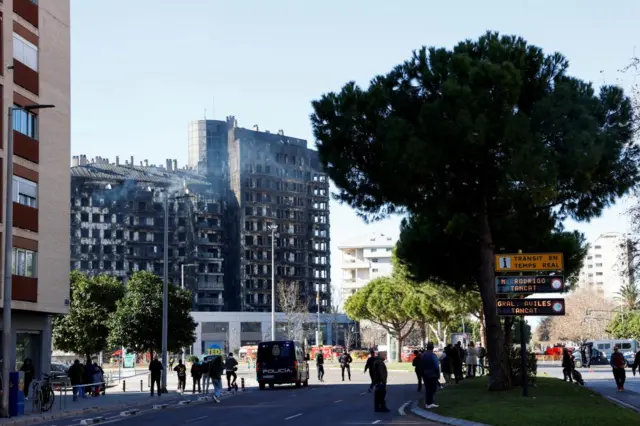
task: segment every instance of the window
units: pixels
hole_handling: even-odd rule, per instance
[[[36,277],[36,252],[29,250],[18,248],[13,248],[13,261],[12,274],[21,276],[30,277]]]
[[[599,245],[596,245],[595,248],[596,249],[600,249],[603,248]]]
[[[37,183],[28,180],[14,175],[13,180],[13,201],[20,204],[28,206],[33,208],[37,208],[37,194],[38,190]]]
[[[377,258],[373,258],[372,257],[371,262],[376,263],[380,262],[379,261],[379,259]]]
[[[596,272],[596,276],[603,276],[603,272]]]
[[[20,62],[35,71],[38,71],[38,47],[28,41],[17,34],[15,32],[13,35],[13,57]]]

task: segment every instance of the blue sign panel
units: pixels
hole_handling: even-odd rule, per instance
[[[565,291],[564,276],[502,276],[495,278],[496,290],[497,294],[520,294],[543,293],[553,293]]]

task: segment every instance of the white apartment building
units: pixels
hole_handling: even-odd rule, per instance
[[[591,245],[585,258],[583,267],[580,273],[579,280],[579,287],[594,289],[600,294],[606,298],[613,299],[622,286],[628,283],[630,278],[628,262],[628,250],[627,245],[628,239],[625,234],[612,232],[600,235]]]
[[[363,287],[371,280],[378,277],[391,275],[392,271],[392,252],[397,240],[396,238],[379,233],[374,233],[353,238],[341,243],[338,248],[341,252],[341,261],[342,277],[340,290],[343,302],[358,290]]]

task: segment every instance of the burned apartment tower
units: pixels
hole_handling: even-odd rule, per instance
[[[89,161],[85,155],[74,156],[71,172],[71,268],[91,275],[109,274],[126,281],[135,271],[147,270],[163,276],[165,195],[168,195],[169,233],[169,282],[181,286],[181,273],[184,269],[184,285],[194,293],[194,311],[220,311],[228,309],[223,278],[223,248],[222,215],[224,206],[220,195],[204,177],[191,170],[177,169],[176,160],[168,160],[164,166],[150,166],[146,160],[135,167],[133,158],[121,165],[117,156],[115,165],[100,157]]]
[[[225,283],[233,289],[236,296],[234,308],[243,311],[267,312],[271,310],[272,242],[271,226],[275,225],[275,283],[295,283],[300,293],[300,301],[309,312],[326,311],[331,307],[329,231],[329,184],[327,176],[323,171],[316,151],[309,149],[306,140],[285,136],[282,130],[275,133],[259,130],[257,125],[250,129],[238,127],[235,117],[229,116],[226,121],[204,120],[191,122],[189,128],[189,166],[201,170],[221,192],[226,192],[226,210],[224,216],[224,228],[228,246],[225,261]]]

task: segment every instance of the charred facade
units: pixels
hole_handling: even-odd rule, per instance
[[[114,275],[124,281],[136,271],[147,270],[163,276],[165,195],[167,199],[169,219],[169,281],[180,286],[184,269],[184,287],[193,291],[195,311],[221,311],[229,309],[227,300],[235,297],[225,293],[224,270],[224,255],[226,244],[222,224],[225,207],[223,197],[204,176],[190,170],[177,169],[176,160],[168,160],[165,166],[149,166],[147,161],[135,167],[132,159],[121,166],[118,159],[114,165],[101,158],[90,161],[84,155],[73,158],[71,174],[71,268],[91,275],[106,274]]]
[[[231,304],[243,311],[271,311],[272,226],[276,226],[275,237],[275,283],[295,283],[299,290],[301,302],[311,312],[326,312],[331,305],[330,298],[329,180],[322,170],[316,151],[308,149],[306,140],[285,136],[282,130],[275,133],[259,131],[258,126],[248,129],[238,127],[235,118],[231,116],[225,121],[205,120],[190,123],[189,135],[189,165],[197,168],[207,175],[209,180],[220,184],[220,190],[226,192],[225,230],[228,236],[227,261],[229,286],[235,289],[236,300]]]

